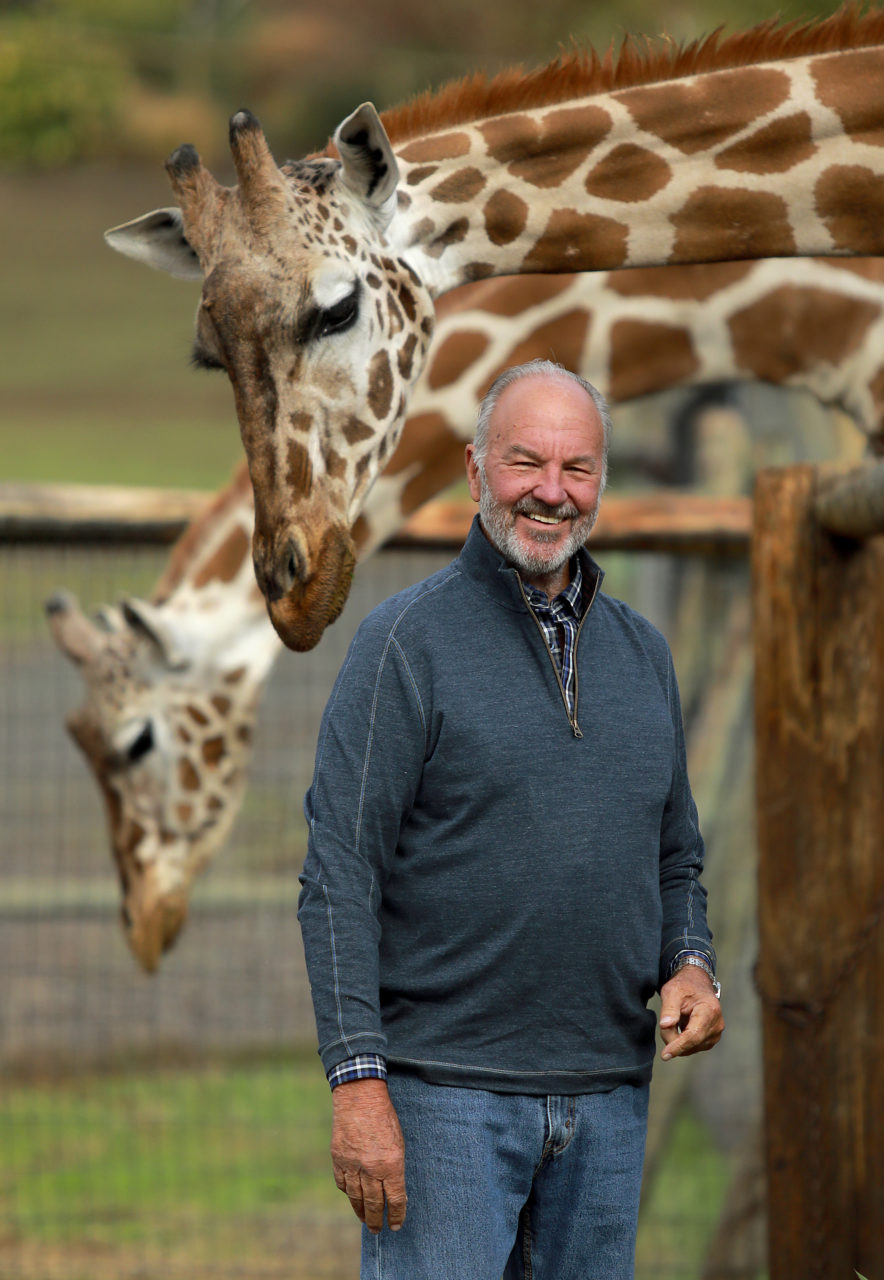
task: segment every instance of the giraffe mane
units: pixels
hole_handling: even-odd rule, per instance
[[[626,35],[617,51],[612,42],[602,56],[592,48],[573,47],[543,67],[527,71],[521,66],[511,67],[491,77],[479,71],[382,112],[381,118],[393,145],[437,130],[496,115],[569,101],[579,97],[673,80],[711,71],[739,68],[764,62],[866,47],[880,43],[884,35],[884,10],[864,12],[860,0],[850,0],[829,17],[801,22],[771,18],[743,31],[724,36],[722,27],[685,45],[664,36],[657,38]],[[331,141],[323,154],[338,154]]]
[[[237,465],[230,483],[207,503],[201,514],[194,519],[174,545],[167,565],[151,594],[151,603],[163,604],[192,570],[194,559],[205,536],[205,530],[214,526],[218,516],[230,509],[239,505],[244,495],[252,490],[247,465],[244,461]]]

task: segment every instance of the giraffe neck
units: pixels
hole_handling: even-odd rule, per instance
[[[826,54],[813,52],[741,67],[728,67],[563,101],[559,99],[462,123],[429,125],[421,135],[400,141],[392,141],[401,170],[400,204],[387,235],[392,245],[436,294],[476,278],[517,273],[605,269],[734,259],[883,252],[884,118],[874,91],[862,110],[849,88],[859,73],[871,87],[884,82],[884,46]],[[863,218],[854,211],[872,205],[876,216]],[[881,39],[880,22],[868,38]]]

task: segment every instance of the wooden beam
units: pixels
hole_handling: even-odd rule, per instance
[[[760,955],[756,976],[762,1003],[771,1280],[831,1280],[835,1276],[884,1275],[884,996],[884,538],[857,543],[831,537],[816,522],[819,475],[812,467],[796,467],[758,475],[753,545]]]
[[[712,498],[675,490],[627,497],[607,494],[603,497],[597,523],[589,541],[590,550],[621,550],[665,552],[675,554],[747,556],[751,532],[751,501],[747,498]],[[462,545],[476,511],[475,503],[465,499],[432,501],[414,514],[392,542],[397,545],[450,544],[453,548]]]
[[[884,460],[839,473],[827,474],[821,477],[818,494],[815,500],[815,511],[820,524],[832,534],[859,539],[884,533]]]
[[[9,541],[111,541],[171,543],[200,512],[213,495],[196,491],[98,486],[8,483],[0,485],[0,538]],[[603,498],[599,518],[590,542],[592,549],[640,550],[684,554],[745,556],[748,552],[751,527],[751,502],[745,498],[711,498],[689,493],[668,491],[623,498],[609,493]],[[477,507],[468,498],[433,500],[416,512],[390,541],[391,545],[457,548],[462,545]]]

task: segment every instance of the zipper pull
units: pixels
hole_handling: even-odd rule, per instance
[[[575,738],[580,739],[584,736],[575,718],[571,722],[573,734]]]

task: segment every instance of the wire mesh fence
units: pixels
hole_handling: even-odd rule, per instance
[[[353,631],[372,604],[447,562],[450,552],[387,551],[360,567],[345,613],[311,654],[280,654],[264,691],[246,800],[229,843],[195,887],[185,931],[154,976],[140,973],[118,925],[119,896],[99,794],[62,722],[82,695],[78,673],[55,649],[43,616],[42,602],[59,586],[75,591],[86,608],[150,590],[166,558],[162,547],[0,545],[0,1073],[0,1279],[11,1280],[278,1277],[339,1280],[357,1274],[358,1228],[331,1178],[327,1150],[330,1103],[319,1063],[295,909],[305,838],[302,810],[321,711]],[[755,945],[746,566],[738,563],[675,563],[659,555],[605,555],[606,589],[635,605],[665,631],[673,647],[682,687],[695,785],[709,848],[709,880],[731,1029],[717,1053],[657,1072],[636,1274],[644,1280],[758,1276],[763,1269],[763,1205],[753,1145],[760,1111],[757,1012],[749,978]]]

